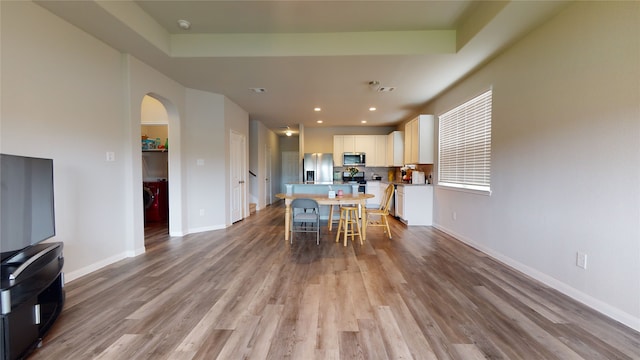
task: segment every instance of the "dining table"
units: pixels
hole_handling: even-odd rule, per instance
[[[366,200],[375,197],[375,195],[362,193],[338,195],[329,197],[329,194],[316,194],[294,193],[292,194],[280,193],[275,195],[276,197],[285,201],[285,241],[289,241],[290,232],[291,204],[294,199],[303,198],[312,199],[318,202],[319,205],[327,205],[331,206],[336,205],[359,205],[361,209],[362,227],[362,236],[363,242],[366,238]],[[329,224],[331,224],[331,219],[329,219]]]

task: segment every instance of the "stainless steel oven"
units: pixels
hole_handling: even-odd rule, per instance
[[[352,179],[350,172],[346,171],[344,172],[343,173],[343,181],[346,182],[352,182],[350,181],[356,182],[359,184],[358,188],[358,192],[363,193],[367,192],[366,191],[366,183],[365,174],[364,172],[360,172],[356,173],[354,177]]]

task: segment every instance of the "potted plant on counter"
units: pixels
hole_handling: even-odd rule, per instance
[[[360,171],[355,167],[350,167],[346,169],[350,174],[350,177],[352,182],[355,181],[354,176]]]

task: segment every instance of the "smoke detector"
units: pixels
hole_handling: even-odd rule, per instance
[[[189,21],[182,19],[178,20],[177,21],[178,25],[181,29],[185,30],[189,30],[191,28],[191,24]]]

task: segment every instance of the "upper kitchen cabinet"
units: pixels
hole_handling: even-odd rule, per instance
[[[399,167],[404,165],[404,131],[394,131],[386,136],[387,138],[386,166]]]
[[[434,164],[434,123],[435,119],[434,115],[420,115],[405,125],[405,132],[404,137],[405,141],[404,148],[404,164]]]
[[[387,135],[374,135],[375,141],[375,156],[371,164],[367,158],[367,166],[383,167],[387,166]]]
[[[344,141],[344,136],[342,135],[334,135],[333,140],[333,158],[334,166],[343,166]]]
[[[347,152],[364,153],[366,154],[366,166],[373,167],[381,167],[386,166],[386,141],[387,135],[334,135],[333,141],[334,141],[333,148],[334,166],[343,166],[343,153]]]
[[[334,166],[343,166],[343,152],[362,152],[357,150],[356,149],[356,135],[334,135],[333,140],[334,141],[333,148]]]
[[[343,141],[343,152],[357,152],[357,150],[356,135],[342,135]]]
[[[367,157],[367,165],[369,165],[369,157],[375,157],[375,140],[374,136],[370,135],[355,135],[355,152],[365,153]]]

